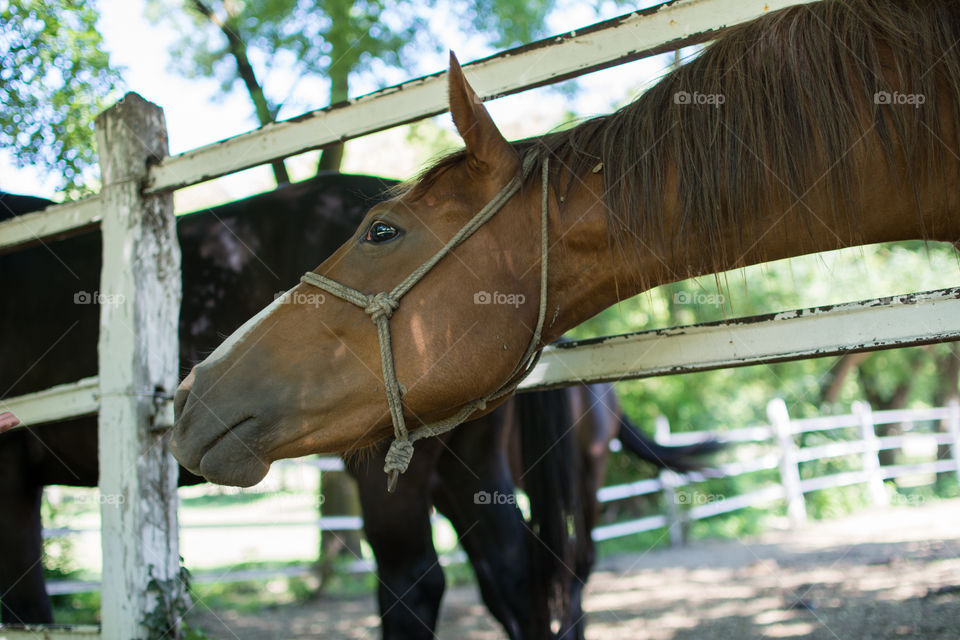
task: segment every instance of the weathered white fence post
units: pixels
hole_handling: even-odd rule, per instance
[[[103,258],[100,291],[99,379],[100,383],[99,444],[103,563],[102,604],[102,637],[127,640],[157,637],[172,624],[174,630],[164,637],[179,637],[174,610],[182,595],[179,567],[176,487],[178,467],[167,449],[162,430],[172,422],[172,408],[167,399],[178,383],[178,318],[181,295],[180,258],[171,194],[141,195],[149,161],[168,155],[167,137],[163,110],[136,94],[128,93],[121,101],[97,117],[96,126],[101,172]]]
[[[680,508],[679,495],[675,488],[683,484],[682,480],[677,473],[668,469],[662,469],[659,474],[659,479],[663,489],[663,493],[666,510],[667,525],[671,546],[677,547],[685,545],[687,524],[686,511]],[[668,419],[662,415],[658,415],[655,421],[655,441],[662,445],[669,446],[670,434],[670,427]]]
[[[805,502],[800,479],[797,455],[797,447],[794,441],[788,412],[785,402],[780,398],[775,398],[767,404],[767,415],[771,422],[780,450],[779,470],[787,501],[787,513],[791,526],[796,527],[804,525],[807,521]]]
[[[960,402],[956,398],[952,398],[948,405],[950,412],[947,422],[948,426],[948,430],[952,437],[952,441],[950,449],[953,460],[956,467],[956,472],[960,482]]]
[[[865,480],[872,503],[877,506],[887,506],[890,502],[884,486],[879,459],[879,444],[874,425],[871,406],[866,402],[856,401],[852,407],[852,412],[859,417],[862,441],[864,446],[863,453],[863,471]]]

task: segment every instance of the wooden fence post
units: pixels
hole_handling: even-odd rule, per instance
[[[684,483],[677,473],[668,469],[662,469],[659,474],[659,479],[662,486],[666,512],[667,524],[671,547],[684,546],[686,541],[686,530],[687,526],[686,511],[680,508],[679,494],[675,489]],[[662,415],[658,415],[655,421],[655,441],[662,445],[669,446],[670,434],[670,427],[668,419]]]
[[[948,405],[950,412],[948,419],[948,430],[952,437],[952,441],[950,449],[955,466],[958,479],[960,483],[960,402],[956,398],[952,398]]]
[[[178,555],[177,486],[178,466],[168,450],[163,435],[172,422],[171,396],[178,382],[178,318],[181,295],[180,257],[171,193],[143,197],[142,190],[150,160],[168,155],[167,134],[162,109],[130,92],[121,101],[97,117],[96,126],[101,172],[103,258],[100,290],[95,294],[100,305],[99,370],[101,405],[99,416],[99,448],[103,574],[101,603],[103,638],[129,639],[180,636],[177,609],[183,598]]]
[[[775,398],[767,404],[767,413],[772,425],[780,450],[779,466],[782,484],[785,490],[787,505],[787,514],[791,526],[796,527],[804,525],[807,521],[805,506],[805,500],[802,489],[797,456],[797,447],[794,441],[788,412],[785,402],[780,398]]]
[[[855,401],[852,407],[852,412],[859,417],[861,432],[861,437],[864,444],[863,457],[863,471],[865,480],[872,503],[877,506],[889,506],[889,498],[885,489],[879,461],[879,444],[874,425],[871,406],[867,402]]]

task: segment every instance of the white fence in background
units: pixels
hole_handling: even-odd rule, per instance
[[[597,527],[593,533],[594,540],[604,540],[669,526],[672,542],[680,543],[682,524],[750,507],[786,500],[788,516],[793,527],[806,522],[805,494],[822,489],[859,484],[864,484],[874,505],[888,504],[888,495],[883,481],[909,475],[954,472],[960,477],[960,404],[938,408],[897,410],[873,412],[867,403],[855,403],[851,414],[798,419],[790,419],[783,399],[774,399],[766,406],[770,424],[716,432],[690,432],[671,434],[665,419],[659,419],[657,439],[661,444],[686,445],[714,439],[731,447],[747,444],[762,445],[763,454],[747,458],[735,454],[736,461],[699,473],[678,474],[668,471],[662,472],[658,478],[602,488],[597,495],[602,503],[665,492],[666,513]],[[735,477],[758,471],[778,469],[779,481],[749,493],[734,496],[698,495],[695,490],[680,490],[708,479]],[[951,457],[913,464],[880,466],[879,450],[901,448],[912,443],[950,447]],[[861,469],[802,479],[800,468],[803,463],[846,456],[860,456]],[[820,445],[801,447],[796,438],[804,433],[838,431],[836,440]],[[899,424],[904,426],[904,435],[877,437],[876,425]],[[920,432],[917,425],[932,424],[943,428]]]
[[[883,481],[909,475],[955,473],[960,481],[960,403],[937,408],[872,411],[868,403],[855,403],[850,414],[798,419],[790,419],[783,399],[773,399],[766,408],[771,423],[729,430],[671,433],[668,422],[661,416],[657,421],[656,440],[661,444],[678,446],[694,444],[712,440],[727,445],[726,455],[737,460],[700,472],[681,474],[663,470],[658,477],[600,488],[597,499],[603,504],[663,493],[664,512],[596,527],[593,532],[594,541],[610,540],[667,527],[671,543],[678,546],[684,542],[684,530],[689,523],[755,506],[767,507],[785,501],[791,525],[799,526],[806,522],[805,494],[822,489],[862,484],[873,505],[888,505],[888,493]],[[239,528],[314,527],[324,531],[353,531],[363,529],[360,517],[323,517],[310,520],[282,522],[250,521],[192,525],[182,523],[181,530]],[[763,470],[778,470],[778,481],[745,494],[720,495],[698,491],[695,484],[712,479],[736,477]],[[278,569],[256,569],[195,575],[197,582],[230,582],[285,577],[306,577],[315,572],[313,566],[306,564]],[[948,445],[951,457],[910,464],[880,466],[879,451],[904,448],[913,444],[930,449]],[[860,457],[860,469],[802,479],[801,465],[807,462],[849,456]],[[49,589],[52,594],[94,591],[100,587],[97,582],[51,581]],[[277,463],[290,466],[309,465],[328,472],[344,468],[339,458],[323,457],[306,460]],[[835,431],[832,441],[812,446],[800,446],[797,439],[805,433]],[[902,424],[903,435],[877,436],[877,425]],[[374,571],[373,561],[365,559],[353,562],[347,570],[353,572]],[[467,561],[460,551],[441,557],[442,564]],[[45,531],[46,537],[69,535],[82,530],[58,529]],[[745,445],[753,452],[748,458],[739,449]]]

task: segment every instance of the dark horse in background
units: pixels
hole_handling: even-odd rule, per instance
[[[498,410],[446,436],[423,442],[396,495],[386,495],[382,470],[385,446],[346,461],[359,484],[366,534],[376,556],[380,580],[379,595],[384,638],[432,638],[445,581],[433,545],[429,516],[432,504],[450,518],[473,565],[486,604],[512,638],[550,637],[550,618],[559,619],[567,637],[583,637],[581,590],[593,564],[592,530],[597,510],[596,491],[602,483],[609,441],[618,435],[627,449],[659,465],[679,469],[695,467],[692,457],[706,449],[657,447],[624,421],[611,386],[598,385],[518,395]],[[331,174],[178,219],[178,234],[183,254],[183,301],[180,322],[180,360],[188,365],[199,361],[228,334],[352,234],[368,207],[381,199],[390,182],[374,177]],[[99,307],[88,303],[98,289],[101,249],[99,232],[86,234],[0,257],[0,278],[5,298],[17,301],[0,314],[4,342],[0,389],[9,398],[96,374]],[[98,473],[96,418],[88,417],[10,431],[0,435],[0,599],[3,623],[50,623],[52,615],[42,573],[41,498],[44,485],[96,486]],[[0,193],[0,220],[49,206],[47,199]],[[524,520],[512,499],[515,483],[521,484],[531,498],[531,523]],[[195,484],[203,480],[181,468],[180,485]]]

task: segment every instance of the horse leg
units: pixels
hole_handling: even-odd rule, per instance
[[[582,522],[577,528],[584,533],[578,536],[574,551],[574,567],[575,579],[570,582],[569,605],[559,640],[583,640],[585,635],[586,615],[582,607],[583,591],[594,565],[596,556],[595,545],[591,535],[599,513],[597,492],[603,483],[606,465],[609,455],[609,443],[618,434],[620,407],[613,388],[609,385],[573,386],[567,389],[572,414],[571,418],[577,429],[579,468],[577,484],[581,508],[576,517]]]
[[[602,486],[602,475],[605,470],[606,454],[599,458],[594,455],[595,447],[581,449],[581,472],[578,482],[582,510],[576,517],[582,519],[582,524],[576,528],[584,534],[577,537],[574,550],[574,576],[569,584],[567,618],[561,628],[559,640],[585,640],[586,614],[583,609],[583,591],[595,563],[595,544],[591,536],[599,509],[599,503],[596,498],[598,489]]]
[[[408,640],[433,639],[445,582],[433,542],[430,518],[431,507],[429,487],[436,459],[442,449],[441,440],[434,438],[418,442],[417,453],[407,470],[400,479],[395,494],[388,494],[385,489],[385,476],[382,471],[386,446],[376,447],[371,456],[348,461],[347,468],[358,482],[365,534],[377,561],[379,605],[383,640]]]
[[[537,636],[530,634],[527,540],[530,536],[514,498],[514,485],[507,460],[504,444],[508,429],[500,413],[502,408],[480,420],[461,426],[448,441],[449,452],[440,457],[437,469],[439,482],[434,490],[434,502],[441,513],[448,517],[460,536],[460,543],[468,555],[475,572],[483,600],[491,613],[501,624],[511,640],[529,639]]]
[[[28,459],[22,443],[26,433],[14,431],[0,438],[0,509],[5,521],[0,528],[0,549],[3,553],[0,562],[0,622],[6,624],[53,623],[52,611],[43,576],[41,502],[43,486],[30,480],[27,470]]]

